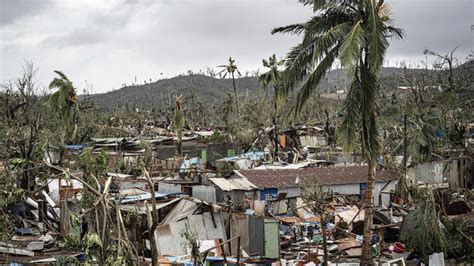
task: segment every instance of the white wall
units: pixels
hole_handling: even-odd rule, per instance
[[[374,198],[374,202],[375,206],[378,206],[379,204],[379,197],[381,190],[386,184],[386,182],[382,182],[384,183],[376,183],[375,185]],[[389,206],[388,205],[390,201],[390,195],[385,193],[382,193],[382,205],[387,206]],[[397,183],[397,181],[393,181],[383,190],[386,192],[388,192],[392,190],[394,191],[396,187]]]
[[[337,185],[325,186],[324,189],[328,189],[335,193],[338,193],[344,195],[360,195],[361,191],[360,188],[360,184],[346,184],[342,185]],[[388,182],[376,182],[374,188],[374,203],[377,207],[379,202],[379,197],[381,190]],[[387,206],[390,200],[390,195],[382,193],[382,204]],[[398,181],[393,181],[383,190],[386,191],[395,190],[396,185]]]
[[[429,184],[436,184],[443,183],[443,171],[445,166],[445,162],[432,162],[430,163],[426,163],[418,165],[414,167],[409,168],[407,172],[407,178],[412,184],[416,185],[418,181]]]
[[[349,195],[360,194],[360,184],[345,184],[343,185],[335,185],[325,186],[324,188],[325,190],[328,189],[331,191],[335,193],[341,193],[339,194]]]

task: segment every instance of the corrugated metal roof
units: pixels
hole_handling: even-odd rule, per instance
[[[239,177],[237,178],[209,178],[210,183],[211,182],[224,191],[241,190],[243,190],[247,191],[256,189],[257,187],[248,180],[247,178],[243,177]]]
[[[296,187],[299,185],[294,181],[298,178],[300,183],[309,178],[316,178],[321,185],[334,185],[353,184],[366,183],[368,169],[367,166],[347,166],[343,167],[327,167],[315,168],[293,169],[258,170],[241,170],[235,171],[238,176],[246,177],[251,183],[260,189],[269,188],[281,188]],[[376,179],[375,177],[376,182],[385,182],[398,179],[397,172],[392,170],[377,170]]]
[[[128,203],[132,202],[148,200],[152,198],[151,193],[147,192],[146,193],[138,195],[130,195],[123,197],[120,201],[120,203]],[[155,190],[155,198],[166,198],[170,196],[180,194],[178,193],[164,193],[156,192]]]
[[[137,210],[142,214],[146,214],[146,207],[144,206],[140,206],[133,204],[129,204],[127,205],[120,205],[120,209],[123,210],[127,211],[128,210]],[[162,208],[166,207],[181,200],[183,198],[174,198],[167,202],[161,203],[157,203],[156,205],[156,209],[158,210]],[[152,209],[151,203],[149,207],[151,211],[151,207]]]

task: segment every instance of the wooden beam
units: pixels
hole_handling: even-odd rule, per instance
[[[22,249],[14,248],[4,247],[0,246],[0,253],[6,253],[18,255],[30,256],[30,257],[34,256],[34,252],[32,251]]]
[[[63,200],[60,201],[60,232],[63,237],[66,237],[69,233],[69,211],[67,207],[67,201],[63,199]]]

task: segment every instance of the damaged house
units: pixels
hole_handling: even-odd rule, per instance
[[[218,199],[229,199],[235,202],[244,200],[259,204],[258,202],[280,199],[294,199],[300,196],[300,190],[299,186],[309,179],[314,178],[322,185],[333,192],[345,195],[356,195],[361,196],[367,187],[366,181],[367,171],[367,166],[348,166],[344,167],[322,167],[318,168],[284,169],[250,170],[236,170],[230,178],[211,178],[209,179],[217,188]],[[390,200],[390,192],[395,190],[398,177],[398,172],[391,170],[377,170],[374,198],[377,204],[387,205]]]

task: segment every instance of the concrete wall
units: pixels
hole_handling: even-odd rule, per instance
[[[329,189],[330,191],[344,195],[361,195],[361,184],[345,184],[343,185],[336,185],[324,186],[325,190]],[[376,182],[374,188],[374,200],[376,207],[378,204],[378,200],[381,190],[388,182]],[[288,192],[287,199],[289,194],[295,197],[300,196],[299,188],[291,188],[289,189],[282,189],[277,192],[279,193],[284,192]],[[384,192],[385,191],[395,190],[396,185],[398,181],[393,181],[385,188]],[[390,195],[382,193],[382,204],[387,205],[390,200]]]
[[[342,185],[338,185],[324,186],[325,191],[328,189],[335,193],[338,193],[344,195],[361,195],[361,184],[346,184]],[[217,189],[216,194],[216,198],[217,202],[224,202],[227,196],[230,196],[231,200],[235,202],[240,202],[245,200],[244,191],[222,191],[219,189]],[[275,195],[282,193],[287,193],[286,199],[300,197],[300,190],[297,186],[293,188],[286,188],[278,190]],[[376,182],[374,189],[374,199],[375,205],[378,205],[378,200],[381,189],[385,186],[387,182]],[[269,193],[274,191],[271,189],[266,190],[254,190],[254,200],[264,201],[265,199],[264,195],[266,191]],[[385,191],[395,190],[396,185],[398,181],[392,181],[385,189]],[[388,194],[382,194],[382,203],[385,205],[389,203],[390,197]]]
[[[360,188],[360,184],[346,184],[342,185],[336,185],[324,186],[324,190],[330,189],[329,190],[335,193],[339,193],[345,195],[359,195],[361,191]]]
[[[429,163],[426,163],[415,166],[408,169],[407,176],[409,183],[416,185],[418,181],[428,184],[436,184],[443,183],[443,173],[446,163],[444,162],[433,162]]]

